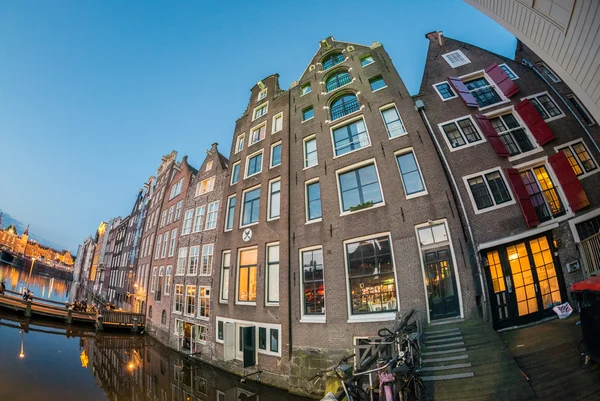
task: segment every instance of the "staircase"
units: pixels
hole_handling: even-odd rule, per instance
[[[534,394],[518,366],[492,327],[479,321],[456,321],[449,324],[430,326],[424,332],[423,341],[421,378],[425,382],[430,400],[482,400],[486,399],[525,400],[533,398]]]

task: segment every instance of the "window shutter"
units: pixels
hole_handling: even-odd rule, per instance
[[[480,114],[476,114],[472,117],[474,117],[477,123],[485,135],[497,154],[502,157],[508,157],[509,155],[504,144],[495,130],[488,118]]]
[[[470,92],[462,81],[458,78],[452,77],[448,77],[449,82],[456,92],[462,99],[467,106],[472,107],[479,107],[478,103],[474,97]]]
[[[534,136],[540,146],[549,142],[555,138],[555,137],[551,130],[540,114],[529,100],[525,99],[516,106],[515,109],[519,114]]]
[[[589,205],[590,203],[584,190],[567,157],[563,151],[560,151],[548,158],[548,160],[557,177],[559,182],[562,187],[573,213]]]
[[[521,209],[526,223],[528,227],[536,227],[540,222],[524,183],[517,169],[509,168],[504,170],[513,190],[513,192],[516,197]]]
[[[486,74],[490,77],[506,97],[510,98],[519,91],[519,88],[501,68],[495,63],[485,69]]]

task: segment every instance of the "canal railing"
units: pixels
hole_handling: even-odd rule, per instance
[[[145,324],[145,315],[125,312],[101,310],[94,312],[85,312],[75,311],[71,308],[67,308],[66,304],[55,301],[44,299],[34,299],[34,301],[27,301],[22,299],[22,295],[13,291],[6,290],[4,295],[0,295],[0,307],[6,308],[15,312],[22,312],[26,318],[30,318],[34,315],[49,318],[61,320],[68,325],[77,324],[95,325],[96,330],[102,330],[106,327],[111,328],[128,329],[134,332],[139,331]],[[6,295],[8,294],[14,294],[18,296]]]

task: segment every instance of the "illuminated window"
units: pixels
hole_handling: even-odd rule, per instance
[[[257,272],[257,248],[252,249],[242,250],[239,252],[238,271],[238,301],[243,302],[256,302]]]

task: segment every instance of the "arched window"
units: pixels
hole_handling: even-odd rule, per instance
[[[350,75],[347,71],[339,71],[329,76],[326,80],[326,92],[329,92],[340,87],[349,83],[353,80]]]
[[[164,309],[162,312],[161,319],[161,323],[164,325],[166,325],[166,320],[167,320],[166,316],[166,312]]]
[[[335,53],[326,57],[322,62],[323,70],[326,70],[344,61],[345,60],[344,56],[340,53]]]
[[[152,305],[150,305],[148,309],[148,317],[151,318],[152,318]]]
[[[158,267],[154,267],[151,281],[151,292],[155,292],[156,288],[157,269],[157,268]]]
[[[166,271],[166,279],[165,283],[164,292],[165,295],[169,295],[170,291],[171,283],[172,270],[172,266],[167,266]]]
[[[333,121],[360,109],[360,106],[356,95],[352,94],[346,94],[339,97],[332,102],[330,108],[331,120]]]

